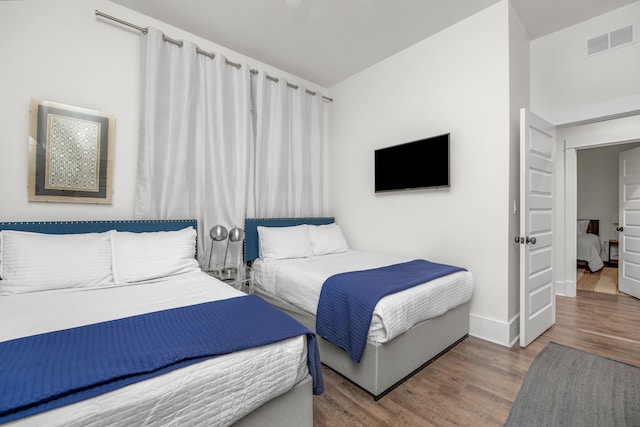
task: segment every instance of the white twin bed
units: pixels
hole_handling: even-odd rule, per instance
[[[250,297],[200,271],[195,258],[195,221],[142,221],[110,222],[58,223],[32,226],[39,223],[2,223],[0,230],[12,229],[53,232],[102,231],[111,227],[138,231],[134,234],[122,234],[125,238],[107,248],[102,240],[79,246],[80,239],[73,241],[69,253],[65,254],[65,236],[43,239],[30,233],[0,233],[0,303],[0,344],[26,337],[181,307],[221,300]],[[308,369],[307,337],[303,334],[277,342],[210,358],[92,397],[42,412],[37,410],[25,417],[16,417],[0,406],[0,422],[8,419],[7,425],[25,426],[54,425],[231,425],[312,425],[312,381]],[[114,254],[106,264],[94,257],[101,250]],[[103,277],[101,270],[112,271],[113,277]],[[37,388],[38,384],[25,383],[20,386]],[[95,247],[103,248],[93,254]]]
[[[605,266],[601,256],[601,242],[599,236],[599,220],[588,220],[582,219],[577,221],[577,257],[578,265],[587,266],[592,273],[600,270]]]
[[[258,259],[253,263],[254,279],[259,288],[270,294],[277,295],[285,301],[315,316],[323,283],[332,275],[352,271],[378,268],[408,261],[397,257],[350,250],[340,253],[294,259],[265,261]],[[461,271],[383,298],[375,307],[367,339],[374,343],[382,344],[390,341],[422,321],[439,316],[456,307],[469,301],[473,288],[472,275],[466,271]]]
[[[473,290],[472,273],[462,270],[384,297],[375,306],[369,328],[365,349],[359,362],[355,362],[344,349],[319,336],[320,357],[323,363],[350,379],[378,399],[391,390],[406,378],[468,335],[469,303]],[[315,331],[317,310],[324,283],[329,277],[347,272],[373,269],[402,263],[409,260],[397,257],[350,250],[339,228],[331,218],[300,218],[272,219],[247,219],[245,223],[245,260],[252,262],[254,286],[256,293],[293,316],[306,326]],[[310,235],[310,249],[296,229],[305,224]]]

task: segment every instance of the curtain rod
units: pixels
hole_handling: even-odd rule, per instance
[[[95,15],[114,21],[137,30],[145,34],[148,34],[148,28],[139,26],[115,17],[104,13],[96,9],[95,11]],[[183,42],[166,36],[163,33],[163,40],[181,47],[183,46]],[[196,46],[196,51],[197,53],[208,57],[212,59],[215,58],[215,53],[205,51]],[[241,64],[226,60],[227,65],[237,68],[241,68]],[[266,78],[271,81],[278,82],[280,78],[269,76],[271,75],[266,74]],[[318,92],[306,89],[306,93],[314,96],[318,94]],[[291,83],[287,83],[287,86],[294,89],[299,89],[299,86]],[[322,95],[322,99],[328,102],[334,101],[332,98]],[[256,75],[260,72],[255,69],[251,69],[250,71],[252,75]]]

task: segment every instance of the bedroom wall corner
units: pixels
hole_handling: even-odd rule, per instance
[[[292,82],[331,96],[328,89],[137,12],[107,0],[32,0],[28,1],[0,1],[0,51],[2,55],[2,78],[0,82],[0,148],[0,221],[110,219],[133,219],[138,145],[139,99],[139,68],[140,32],[109,20],[95,16],[95,9],[142,27],[154,26],[173,38],[190,40],[204,50],[223,54],[232,61],[246,63],[273,76],[281,76]],[[109,205],[76,203],[31,202],[27,201],[29,112],[29,102],[31,97],[115,114],[115,147],[113,191],[113,203]]]
[[[554,276],[555,294],[565,296],[575,296],[575,274],[570,271],[574,266],[574,262],[569,262],[567,248],[568,241],[566,237],[568,232],[565,219],[566,215],[575,215],[575,202],[571,193],[568,194],[565,189],[568,183],[576,179],[569,176],[565,167],[567,160],[567,156],[571,156],[572,152],[567,152],[565,139],[562,129],[558,129],[556,137],[555,169],[554,172],[556,178],[554,187],[555,193],[554,219],[557,231],[554,235]],[[575,149],[572,154],[575,156]],[[575,233],[575,223],[573,230]]]
[[[530,104],[530,42],[525,28],[511,3],[509,3],[509,81],[510,123],[509,168],[509,195],[506,210],[509,214],[509,231],[506,240],[508,247],[508,265],[509,271],[508,300],[508,318],[519,317],[520,307],[520,245],[514,242],[513,237],[521,234],[520,228],[520,108],[529,108]],[[510,327],[509,341],[512,341],[512,328]]]
[[[470,327],[477,336],[509,345],[509,288],[510,274],[509,261],[510,205],[510,154],[511,134],[509,94],[509,1],[503,0],[482,11],[331,87],[333,98],[330,115],[329,162],[331,166],[330,187],[330,208],[353,249],[392,254],[463,266],[473,273],[476,286],[471,303]],[[374,149],[451,132],[451,187],[447,189],[425,190],[375,194],[373,186]]]
[[[471,313],[470,316],[470,328],[469,335],[504,346],[509,347],[513,346],[517,341],[519,337],[519,315],[512,317],[507,321],[503,321]]]
[[[640,73],[640,45],[638,41],[593,55],[587,56],[585,50],[587,40],[633,24],[637,33],[640,20],[640,0],[596,17],[531,41],[531,101],[532,111],[554,124],[558,125],[627,112],[640,109],[640,81],[637,77]]]
[[[122,31],[95,19],[94,9],[105,5],[106,1],[85,1],[71,0],[41,1],[0,1],[0,50],[3,54],[3,77],[0,81],[0,180],[1,220],[43,220],[131,218],[137,153],[138,57],[138,35],[130,31]],[[28,163],[29,109],[30,97],[115,114],[115,148],[112,204],[33,202],[27,201]]]

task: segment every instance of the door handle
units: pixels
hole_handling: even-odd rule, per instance
[[[516,244],[522,244],[527,243],[535,244],[537,241],[535,237],[529,237],[527,236],[525,241],[525,238],[521,236],[515,236],[514,240]]]
[[[623,231],[624,228],[621,226],[617,227],[616,226],[616,231],[620,232]]]

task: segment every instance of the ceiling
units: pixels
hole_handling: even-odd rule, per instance
[[[110,0],[116,3],[164,22],[327,88],[356,73],[501,0],[180,0]],[[607,12],[640,0],[510,0],[532,40]],[[135,23],[142,26],[147,23]]]

